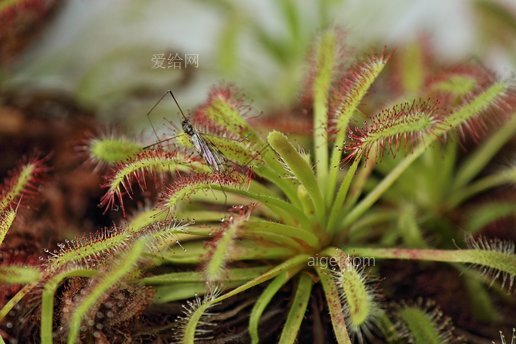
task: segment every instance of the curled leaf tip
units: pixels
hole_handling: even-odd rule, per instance
[[[114,208],[118,199],[122,208],[122,212],[126,215],[123,200],[124,193],[132,198],[133,190],[133,183],[136,182],[141,189],[145,191],[147,184],[146,178],[160,178],[167,174],[179,173],[190,171],[206,172],[210,171],[209,167],[199,158],[193,155],[183,153],[179,151],[147,150],[139,153],[132,159],[123,162],[118,164],[113,168],[111,173],[106,179],[104,186],[108,189],[101,201],[99,205],[107,210]]]
[[[355,110],[366,94],[372,84],[376,79],[387,63],[391,55],[385,49],[379,54],[374,54],[370,55],[364,59],[357,62],[349,68],[337,82],[330,95],[330,110],[329,112],[331,124],[330,130],[337,132],[341,130],[345,130],[349,121]]]
[[[475,256],[473,260],[479,267],[484,275],[491,279],[491,283],[500,278],[502,288],[506,288],[510,292],[513,286],[516,273],[516,247],[515,242],[497,239],[490,239],[482,236],[476,237],[470,236],[466,238],[466,244]]]
[[[398,336],[399,340],[407,340],[411,343],[418,344],[427,344],[425,343],[440,344],[448,343],[454,338],[453,333],[454,329],[450,318],[446,317],[433,301],[429,300],[424,301],[422,298],[418,298],[416,302],[403,302],[395,306],[394,315],[397,320]]]
[[[36,154],[28,158],[25,158],[19,167],[9,173],[10,176],[4,184],[0,188],[0,214],[8,209],[16,209],[19,205],[22,198],[32,197],[37,193],[38,189],[42,182],[42,177],[48,170],[44,163],[49,159],[49,156],[42,158]]]
[[[407,151],[417,142],[425,137],[426,135],[431,134],[441,127],[442,121],[437,111],[437,103],[429,100],[425,101],[416,101],[398,104],[384,110],[373,116],[363,128],[356,128],[352,129],[349,135],[350,140],[345,148],[349,153],[348,159],[360,156],[368,156],[372,150],[376,157],[381,157],[386,149],[394,155],[398,151],[403,148]]]
[[[190,195],[199,190],[209,190],[212,188],[228,186],[237,187],[246,185],[248,180],[246,176],[237,173],[221,172],[222,173],[202,174],[195,174],[181,177],[176,179],[168,188],[166,192],[162,195],[160,203],[162,207],[168,209],[172,208],[180,201],[186,199]]]

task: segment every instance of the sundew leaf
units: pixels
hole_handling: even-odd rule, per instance
[[[371,86],[377,78],[390,58],[390,55],[384,52],[379,55],[371,55],[356,63],[346,71],[342,78],[338,80],[336,85],[332,91],[330,101],[331,109],[330,116],[337,133],[346,131],[350,120],[353,114]]]
[[[0,267],[0,284],[4,283],[7,284],[26,284],[34,282],[40,280],[40,271],[38,268],[31,266],[5,265]]]
[[[260,154],[269,147],[265,146],[260,149],[258,149],[247,141],[242,141],[209,135],[204,136],[204,138],[216,147],[219,152],[228,160],[244,167],[255,167],[263,163],[263,158]]]
[[[330,313],[333,328],[336,339],[339,344],[351,344],[351,340],[347,331],[347,327],[345,317],[345,311],[342,306],[341,299],[338,290],[336,282],[332,277],[331,272],[323,267],[317,266],[316,269],[321,281]]]
[[[324,180],[327,172],[328,164],[328,98],[330,87],[332,80],[336,57],[336,37],[332,31],[327,31],[321,36],[317,46],[316,55],[316,65],[312,88],[313,95],[314,117],[313,131],[314,139],[314,145],[317,175]]]
[[[142,148],[140,144],[122,137],[118,138],[112,137],[107,138],[98,138],[91,140],[88,145],[89,154],[93,161],[100,163],[110,164],[119,163],[132,158],[137,154],[141,152]]]
[[[441,134],[447,131],[446,127],[457,128],[466,126],[473,120],[477,119],[482,115],[490,108],[495,107],[497,103],[501,101],[509,89],[508,83],[501,81],[496,81],[487,86],[483,91],[478,93],[474,98],[468,101],[463,105],[458,108],[449,115],[444,118],[446,126],[439,130],[436,134]]]
[[[220,296],[208,299],[208,301],[204,303],[202,307],[198,307],[195,311],[190,314],[186,324],[181,332],[182,336],[182,341],[187,344],[192,344],[195,342],[196,330],[205,311],[210,307],[215,304],[231,297],[251,288],[257,285],[265,282],[275,277],[284,271],[288,270],[294,273],[302,269],[306,262],[309,256],[305,254],[300,254],[289,259],[279,264],[263,274]]]
[[[167,189],[161,198],[160,204],[160,208],[171,209],[180,201],[185,199],[197,191],[202,190],[209,190],[213,188],[231,186],[236,188],[246,186],[248,179],[245,177],[235,172],[233,173],[225,173],[203,174],[197,174],[181,177],[175,180]]]
[[[324,202],[314,174],[311,168],[305,159],[299,154],[286,137],[285,135],[279,132],[273,131],[268,135],[268,142],[272,147],[280,156],[290,169],[304,186],[312,199],[315,209],[317,217],[322,221],[324,210]]]
[[[336,282],[339,287],[341,298],[347,306],[346,313],[347,324],[352,335],[360,335],[362,327],[364,329],[374,316],[376,307],[373,301],[372,293],[368,288],[364,277],[352,266],[341,266],[339,263],[339,270],[335,275]]]
[[[492,74],[482,66],[474,63],[467,63],[445,69],[431,79],[426,87],[426,91],[438,97],[441,102],[453,104],[454,102],[458,101],[463,97],[467,96],[483,89],[493,82],[494,78]]]
[[[255,344],[259,342],[258,331],[259,320],[265,309],[272,299],[283,285],[285,285],[292,276],[289,271],[285,271],[280,274],[272,280],[261,294],[259,298],[255,302],[250,315],[248,328],[251,339],[251,342]]]
[[[43,164],[45,159],[30,158],[26,163],[21,164],[19,168],[9,173],[12,175],[0,188],[0,214],[11,208],[16,207],[21,198],[26,195],[29,196],[35,192],[41,175],[47,170]]]
[[[356,220],[374,204],[406,170],[415,160],[423,154],[426,150],[436,139],[465,124],[470,120],[475,118],[484,114],[486,110],[496,106],[497,103],[502,101],[509,87],[507,83],[500,81],[494,83],[486,89],[475,96],[465,104],[459,107],[449,115],[443,119],[443,125],[437,126],[433,129],[430,135],[426,135],[423,141],[418,146],[414,148],[413,152],[406,157],[396,165],[386,177],[363,199],[346,215],[343,221],[343,226],[348,226]]]
[[[115,205],[115,199],[118,199],[125,214],[123,203],[123,192],[132,195],[132,184],[135,180],[139,184],[140,188],[145,189],[145,177],[150,176],[162,175],[167,173],[197,171],[200,172],[209,172],[210,170],[208,166],[204,164],[200,160],[188,155],[177,152],[167,152],[160,150],[150,150],[139,153],[132,159],[119,164],[114,168],[112,173],[107,179],[105,185],[108,189],[101,201],[100,205],[106,209],[111,208]]]
[[[295,295],[291,306],[279,340],[279,344],[295,344],[299,330],[307,308],[310,297],[313,284],[311,277],[304,273],[300,273],[299,280],[296,289]]]
[[[436,82],[432,86],[433,91],[445,92],[451,94],[456,97],[467,95],[469,92],[473,91],[477,84],[475,79],[469,76],[465,75],[451,75],[447,79]]]
[[[55,293],[60,284],[67,278],[74,277],[92,277],[99,273],[98,271],[85,269],[76,268],[68,271],[64,271],[54,276],[44,284],[42,295],[41,312],[41,334],[40,336],[42,344],[48,344],[52,343],[54,308],[54,301]]]
[[[80,331],[80,327],[83,319],[87,313],[95,304],[99,298],[117,283],[125,276],[132,271],[145,248],[147,238],[141,238],[140,240],[136,241],[119,262],[111,266],[109,271],[103,274],[79,302],[72,314],[67,342],[71,344],[75,343]]]
[[[502,286],[511,291],[516,273],[516,263],[515,244],[512,242],[495,239],[476,238],[467,240],[469,249],[459,250],[422,249],[380,248],[350,248],[346,250],[349,254],[364,257],[369,257],[381,259],[402,259],[456,263],[471,264],[478,267],[487,277],[493,281],[500,278]]]
[[[221,229],[216,235],[215,239],[210,244],[211,248],[208,252],[205,266],[203,268],[206,280],[209,283],[221,280],[224,273],[227,260],[227,257],[231,255],[232,248],[235,244],[236,240],[238,236],[238,232],[243,224],[249,219],[251,209],[245,209],[243,208],[239,214],[236,214],[229,217],[224,221]]]
[[[363,335],[370,333],[370,328],[377,322],[379,314],[383,311],[378,307],[376,300],[376,296],[373,289],[369,286],[363,268],[355,266],[349,256],[340,249],[334,249],[330,248],[322,252],[323,255],[328,255],[337,261],[337,268],[331,270],[326,267],[327,273],[330,273],[336,285],[336,288],[342,303],[345,307],[345,320],[349,333],[352,338],[357,338],[359,342],[363,342]]]
[[[243,96],[239,95],[234,88],[221,86],[222,87],[216,87],[211,91],[207,102],[197,109],[191,118],[192,122],[202,128],[206,129],[210,133],[219,136],[231,136],[249,141],[256,144],[262,141],[247,122],[243,115],[250,110],[250,106],[245,104]]]
[[[350,120],[372,84],[381,72],[386,64],[390,56],[383,53],[380,55],[374,55],[370,56],[363,61],[358,62],[350,68],[338,82],[336,87],[332,90],[332,94],[330,100],[330,112],[331,130],[336,132],[334,146],[331,155],[330,170],[327,193],[330,194],[326,201],[331,202],[334,191],[337,175],[340,168],[340,161],[342,154],[346,134]]]
[[[374,149],[373,155],[381,157],[387,148],[393,154],[404,147],[406,151],[417,142],[440,128],[441,121],[437,114],[437,105],[429,101],[414,101],[411,103],[406,103],[398,104],[383,110],[371,118],[364,128],[355,128],[351,135],[351,139],[346,148],[350,153],[348,158],[359,156],[368,156],[370,151]]]
[[[10,209],[0,214],[0,245],[1,245],[7,233],[11,227],[14,220],[16,216],[16,211]]]
[[[255,145],[251,143],[247,140],[209,134],[201,133],[202,139],[208,143],[214,154],[218,154],[221,159],[233,165],[239,165],[245,168],[253,168],[263,163],[263,158],[262,153],[268,148],[262,144],[263,148],[258,149]],[[190,138],[187,134],[183,133],[176,138],[178,144],[186,148],[194,149],[194,146]],[[225,169],[231,166],[224,166]]]
[[[448,343],[452,338],[451,334],[453,329],[449,318],[444,317],[441,311],[437,308],[433,302],[429,301],[425,303],[421,299],[415,304],[411,305],[403,302],[397,309],[395,314],[399,320],[399,326],[403,329],[400,336],[414,344],[443,344]]]

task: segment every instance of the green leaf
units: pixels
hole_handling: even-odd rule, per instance
[[[289,141],[285,135],[276,131],[269,133],[268,140],[269,143],[285,162],[294,174],[304,186],[312,198],[318,219],[322,221],[324,214],[324,202],[314,174],[307,162],[296,150]]]
[[[294,43],[299,40],[301,32],[301,28],[299,14],[297,7],[296,1],[292,0],[281,0],[277,2],[280,8],[285,23],[287,24],[289,33],[290,33],[291,39]]]
[[[32,162],[24,165],[17,171],[15,172],[15,176],[6,187],[0,195],[0,214],[8,210],[8,208],[12,205],[13,201],[19,197],[27,187],[29,187],[31,183],[34,179],[38,172],[38,166],[36,162]]]
[[[228,257],[232,256],[233,247],[236,246],[236,241],[240,230],[241,230],[244,223],[249,220],[249,213],[239,216],[233,216],[227,219],[226,225],[223,226],[220,233],[216,233],[216,239],[214,239],[214,244],[208,254],[208,259],[203,269],[207,282],[210,283],[222,280]]]
[[[290,259],[276,266],[267,272],[256,278],[242,285],[231,291],[212,299],[205,303],[194,312],[191,315],[185,327],[184,332],[183,343],[188,344],[194,344],[195,339],[196,328],[204,312],[212,305],[222,301],[262,283],[275,277],[284,271],[294,268],[298,270],[302,269],[309,257],[309,255],[301,254]]]
[[[139,279],[139,282],[145,285],[156,285],[192,282],[205,282],[205,277],[202,272],[192,271],[187,271],[185,272],[176,272],[151,276]],[[223,281],[225,282],[238,281],[246,281],[254,278],[260,275],[266,271],[270,270],[270,266],[261,266],[259,267],[235,268],[228,269],[225,273]]]
[[[357,108],[372,84],[380,74],[387,62],[389,57],[382,54],[381,56],[374,55],[356,64],[347,71],[344,77],[340,82],[342,86],[334,92],[332,103],[333,111],[332,115],[337,131],[331,155],[331,160],[329,168],[330,171],[327,190],[328,195],[327,202],[329,204],[333,197],[337,176],[340,169],[342,152],[344,145],[349,122]]]
[[[336,38],[334,32],[330,30],[323,34],[317,46],[316,57],[315,75],[313,80],[314,114],[314,141],[315,159],[317,174],[321,181],[325,181],[328,168],[328,96],[335,64],[336,54]]]
[[[2,213],[0,213],[0,246],[12,225],[16,216],[16,212],[10,209]]]
[[[40,277],[40,271],[38,268],[31,266],[5,265],[0,267],[0,284],[4,283],[7,284],[26,284],[34,282],[39,281]]]
[[[128,252],[120,260],[117,265],[113,265],[110,270],[101,277],[97,282],[85,295],[79,302],[71,316],[68,338],[68,343],[71,344],[75,343],[80,331],[82,320],[86,315],[89,310],[93,307],[99,298],[117,283],[125,276],[131,272],[144,250],[147,238],[142,238],[135,242]]]
[[[441,335],[437,326],[433,321],[432,317],[430,316],[424,311],[416,307],[404,307],[399,312],[401,319],[405,322],[409,332],[409,336],[414,344],[443,344],[447,342],[441,338]]]
[[[462,188],[451,195],[447,203],[449,208],[452,209],[478,193],[483,192],[489,189],[507,184],[508,185],[516,185],[516,165],[503,169],[494,174],[485,177],[475,182],[468,186]]]
[[[106,203],[113,202],[112,198],[116,197],[121,198],[123,189],[131,194],[131,183],[135,180],[142,182],[146,174],[161,174],[177,172],[186,172],[193,171],[206,173],[211,172],[210,168],[199,161],[194,160],[191,156],[177,152],[169,153],[162,151],[144,151],[129,161],[125,161],[117,166],[114,173],[107,181],[108,190],[105,197],[111,201]]]
[[[416,214],[416,209],[411,205],[407,204],[402,207],[398,221],[398,225],[399,231],[405,243],[408,247],[412,247],[417,248],[422,247],[426,247],[427,245],[423,237],[421,229],[417,223]]]
[[[231,75],[234,73],[238,64],[238,40],[242,27],[242,23],[238,12],[235,10],[228,19],[225,26],[220,34],[218,44],[216,45],[217,49],[217,62],[223,73]]]
[[[516,216],[516,205],[512,202],[494,201],[487,204],[483,204],[475,207],[467,213],[467,223],[466,227],[468,233],[472,234],[480,230],[487,225],[501,218],[509,216]]]
[[[185,300],[190,298],[209,293],[206,282],[182,282],[180,283],[176,283],[169,285],[162,285],[155,287],[155,294],[153,300],[154,303],[160,304],[164,304],[181,300]],[[241,286],[244,281],[228,281],[223,286],[223,291]]]
[[[512,113],[509,121],[505,123],[492,135],[479,146],[466,160],[461,166],[456,175],[453,186],[454,189],[458,189],[465,185],[477,175],[493,157],[505,143],[513,137],[516,130],[516,113]]]
[[[322,283],[327,303],[329,310],[335,336],[339,344],[352,344],[347,330],[347,325],[344,317],[345,312],[342,306],[337,286],[335,281],[331,275],[331,272],[324,268],[317,265],[316,269]]]
[[[315,249],[319,244],[319,238],[309,230],[305,230],[300,228],[264,220],[252,219],[242,226],[244,231],[243,236],[248,237],[248,234],[254,234],[252,233],[261,234],[269,233],[289,237],[296,241],[295,247],[299,247],[300,242],[302,250]]]
[[[284,325],[279,342],[281,344],[294,344],[296,340],[310,298],[313,282],[310,276],[305,273],[301,273],[296,287],[296,291],[286,321]]]
[[[66,271],[53,276],[52,278],[45,283],[42,294],[41,313],[41,332],[40,336],[42,344],[51,344],[53,341],[53,329],[54,305],[54,299],[55,293],[61,282],[67,278],[74,277],[94,277],[98,272],[94,270],[80,269],[75,270]]]
[[[259,341],[258,331],[259,321],[265,309],[270,302],[274,296],[279,290],[293,275],[288,270],[283,272],[273,279],[267,286],[256,301],[251,312],[249,320],[249,333],[251,338],[251,342],[254,344],[258,343]]]
[[[401,76],[401,84],[405,92],[414,94],[420,91],[424,84],[426,67],[424,62],[423,49],[419,40],[415,40],[407,45],[405,49],[402,50],[400,55],[401,59],[400,64],[403,68],[400,68]]]
[[[506,92],[508,85],[502,82],[496,82],[485,90],[479,94],[466,104],[460,107],[446,118],[444,126],[439,126],[431,133],[422,138],[422,142],[417,147],[412,150],[414,151],[397,164],[383,180],[345,216],[343,225],[348,226],[353,223],[371,207],[390,187],[417,158],[422,155],[429,146],[440,136],[454,129],[477,116],[481,115],[483,111],[494,105]]]
[[[110,164],[118,163],[134,157],[138,153],[142,151],[142,147],[137,143],[124,138],[98,138],[91,141],[89,145],[89,151],[93,160],[103,163]]]
[[[515,247],[514,243],[497,240],[488,240],[481,238],[469,241],[472,249],[456,250],[421,249],[381,248],[348,248],[343,250],[348,254],[363,257],[367,257],[385,259],[401,259],[444,262],[453,263],[466,263],[479,266],[485,274],[493,279],[500,277],[502,280],[502,287],[507,286],[509,290],[512,288],[513,282],[516,275],[516,260]]]

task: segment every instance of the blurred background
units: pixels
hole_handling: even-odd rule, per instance
[[[186,110],[198,105],[206,98],[211,86],[222,82],[234,84],[253,100],[257,108],[265,111],[287,106],[298,97],[306,67],[307,53],[314,34],[322,28],[337,27],[343,32],[348,48],[343,58],[353,60],[364,50],[398,49],[415,43],[428,45],[440,59],[451,63],[468,59],[476,59],[501,75],[513,74],[516,58],[516,0],[436,0],[432,1],[414,0],[329,0],[313,1],[291,0],[205,1],[177,0],[169,1],[117,0],[113,1],[91,0],[2,0],[0,4],[0,35],[1,89],[19,92],[38,90],[61,92],[74,98],[83,106],[94,110],[102,121],[121,123],[134,130],[148,125],[145,114],[165,90],[172,89]],[[172,117],[177,111],[168,100],[162,106],[169,109]]]

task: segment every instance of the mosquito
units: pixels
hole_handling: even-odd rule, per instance
[[[171,90],[164,93],[154,106],[147,112],[147,117],[155,135],[158,140],[157,142],[143,147],[143,150],[173,139],[180,135],[175,135],[166,139],[160,140],[150,118],[150,114],[168,93],[171,96],[179,110],[182,117],[181,127],[184,133],[189,136],[191,142],[197,152],[211,169],[215,173],[221,172],[226,167],[226,160],[220,152],[206,139],[202,135],[191,123],[184,113],[176,98]],[[224,203],[227,204],[227,195],[221,183],[219,181],[220,189],[224,195]]]
[[[155,105],[151,108],[147,114],[148,119],[157,138],[158,137],[155,129],[149,116],[154,109],[168,93],[171,96],[179,110],[183,119],[181,123],[181,127],[184,133],[189,136],[190,140],[198,154],[201,156],[206,163],[214,172],[218,172],[222,171],[226,163],[225,159],[211,143],[203,137],[201,133],[193,126],[188,118],[187,118],[171,90],[169,90],[161,97]],[[146,149],[158,144],[171,140],[177,137],[178,135],[164,139],[143,148]]]

